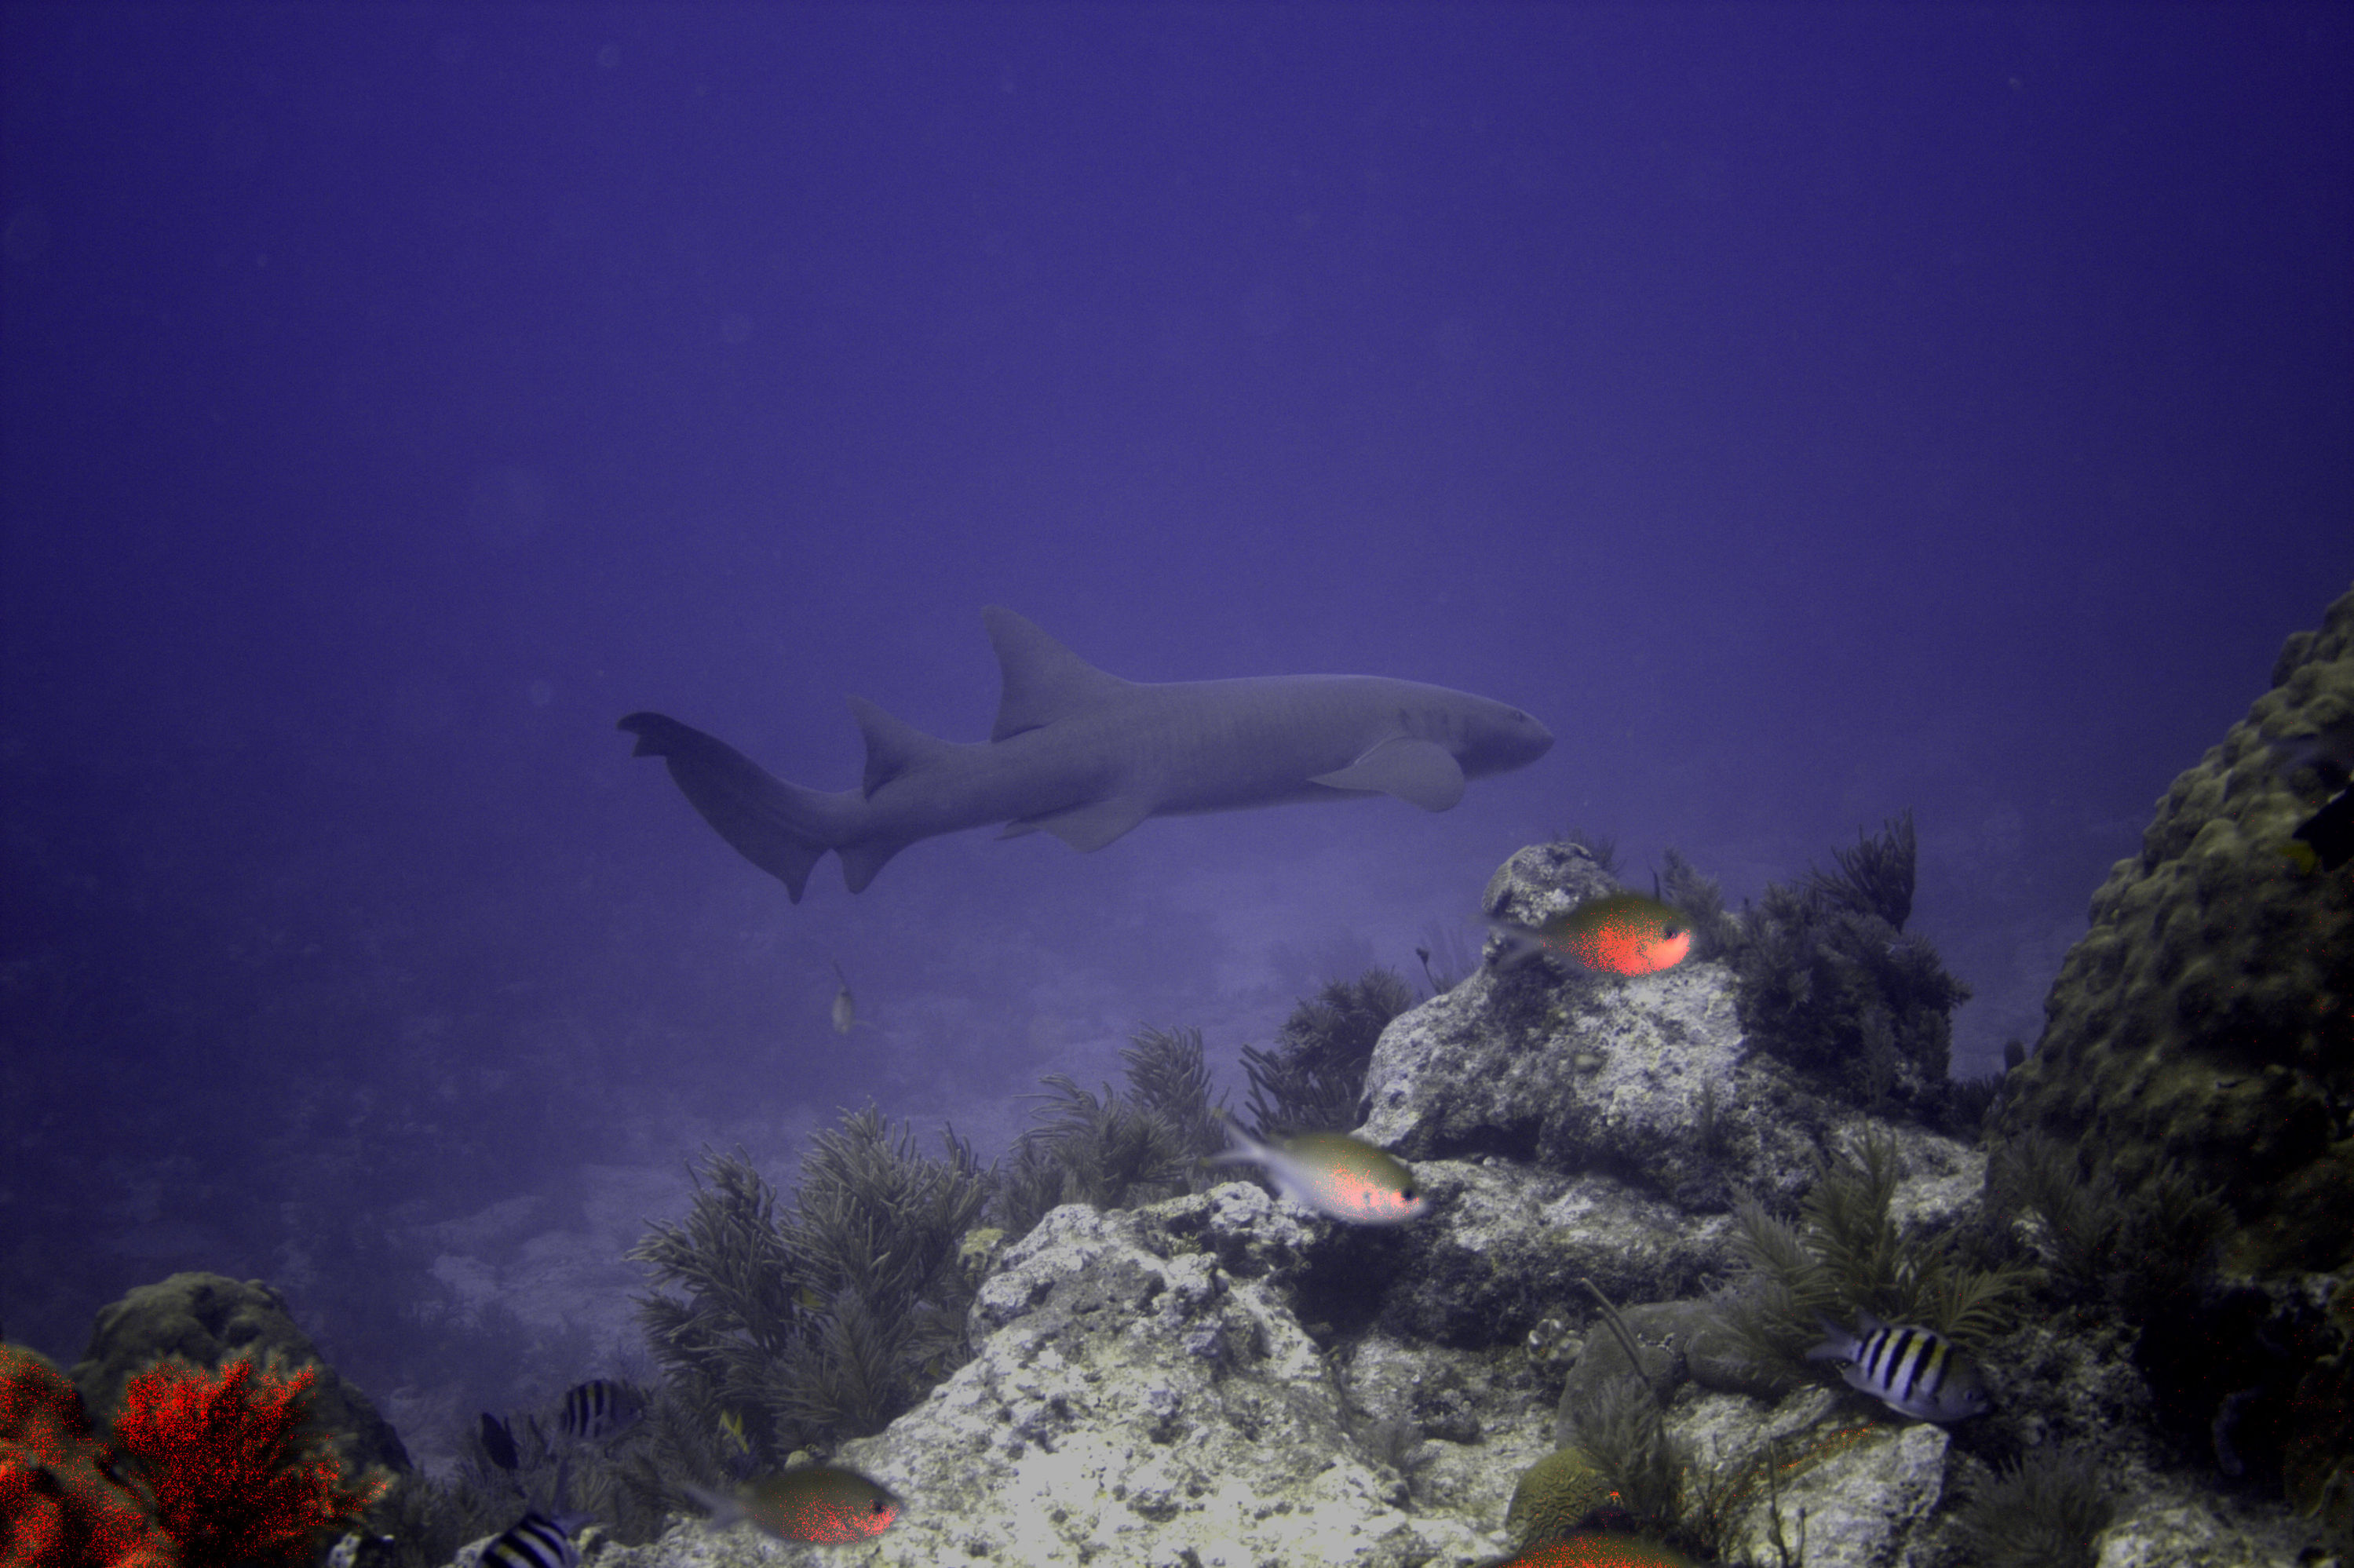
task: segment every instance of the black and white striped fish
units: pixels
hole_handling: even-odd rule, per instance
[[[1985,1412],[1991,1404],[1976,1368],[1941,1335],[1922,1327],[1889,1327],[1868,1312],[1860,1312],[1861,1336],[1818,1314],[1826,1340],[1805,1352],[1806,1358],[1842,1361],[1842,1376],[1850,1386],[1881,1400],[1900,1414],[1938,1423],[1953,1422]]]
[[[479,1568],[578,1568],[580,1553],[565,1522],[535,1510],[483,1547],[477,1561]]]
[[[561,1431],[570,1438],[593,1442],[614,1436],[634,1425],[644,1413],[645,1401],[642,1394],[631,1385],[608,1379],[595,1379],[574,1387],[566,1394],[560,1422]]]

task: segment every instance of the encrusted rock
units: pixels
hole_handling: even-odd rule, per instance
[[[1324,1358],[1286,1304],[1284,1280],[1302,1255],[1300,1220],[1254,1188],[1237,1184],[1129,1213],[1063,1206],[1005,1254],[972,1308],[980,1354],[882,1436],[846,1445],[838,1457],[910,1499],[902,1520],[859,1555],[870,1564],[1182,1564],[1253,1563],[1469,1564],[1498,1551],[1501,1538],[1458,1517],[1407,1512],[1395,1474],[1363,1453]],[[782,1548],[769,1562],[841,1562],[818,1549]],[[1259,1272],[1241,1278],[1221,1260],[1232,1255]],[[661,1562],[684,1563],[664,1542]]]
[[[290,1371],[308,1364],[319,1368],[309,1403],[313,1418],[334,1437],[345,1458],[356,1470],[378,1465],[396,1470],[408,1470],[410,1462],[400,1439],[366,1395],[323,1361],[312,1340],[294,1323],[280,1293],[260,1280],[242,1282],[209,1273],[184,1271],[158,1284],[138,1287],[99,1311],[85,1356],[70,1372],[98,1424],[112,1420],[129,1380],[160,1360],[176,1355],[208,1370],[240,1358],[264,1367],[274,1359]]]
[[[1721,963],[1692,959],[1665,973],[1631,980],[1567,971],[1542,955],[1504,969],[1486,965],[1456,987],[1393,1021],[1378,1042],[1367,1076],[1364,1138],[1410,1160],[1491,1157],[1539,1171],[1606,1176],[1685,1210],[1723,1210],[1742,1190],[1794,1200],[1810,1184],[1818,1155],[1835,1128],[1856,1113],[1784,1062],[1747,1048],[1737,1019],[1732,969]],[[1533,925],[1616,887],[1575,846],[1548,843],[1519,851],[1490,881],[1486,906],[1492,914]]]
[[[2253,1277],[2354,1270],[2354,1058],[2347,1020],[2354,1001],[2354,878],[2345,872],[2301,874],[2283,852],[2322,799],[2309,772],[2285,778],[2269,743],[2354,722],[2354,592],[2331,606],[2320,631],[2293,636],[2274,673],[2274,687],[2162,798],[2138,855],[2118,862],[2091,904],[2092,927],[2066,957],[2047,1004],[2048,1023],[2037,1050],[2006,1085],[2002,1131],[2038,1128],[2094,1149],[2130,1194],[2171,1163],[2200,1182],[2218,1184],[2241,1222],[2230,1239],[2232,1266]]]

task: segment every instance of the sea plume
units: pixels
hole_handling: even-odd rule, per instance
[[[384,1489],[382,1477],[350,1487],[342,1480],[342,1464],[330,1439],[306,1425],[314,1367],[288,1373],[257,1370],[250,1360],[238,1360],[211,1372],[183,1363],[161,1362],[130,1380],[115,1425],[119,1444],[153,1495],[153,1513],[178,1546],[184,1568],[228,1568],[246,1563],[292,1563],[306,1555],[317,1531],[354,1520]]]

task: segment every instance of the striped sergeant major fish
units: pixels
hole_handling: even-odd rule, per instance
[[[645,1397],[631,1385],[609,1379],[595,1379],[573,1387],[565,1396],[559,1427],[569,1439],[595,1442],[614,1436],[634,1425],[644,1414]]]
[[[586,1520],[585,1516],[563,1516],[556,1519],[534,1510],[483,1548],[478,1557],[478,1568],[578,1568],[581,1555],[570,1531]]]
[[[1807,1359],[1843,1361],[1842,1376],[1850,1386],[1874,1396],[1902,1414],[1937,1423],[1955,1422],[1988,1411],[1991,1404],[1975,1367],[1943,1336],[1925,1328],[1886,1326],[1869,1312],[1860,1312],[1861,1336],[1818,1313],[1826,1340],[1805,1352]]]

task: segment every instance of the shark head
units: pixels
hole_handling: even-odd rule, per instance
[[[1526,766],[1544,755],[1553,744],[1553,733],[1528,713],[1505,704],[1452,692],[1448,726],[1452,733],[1447,742],[1465,777],[1482,777]]]

